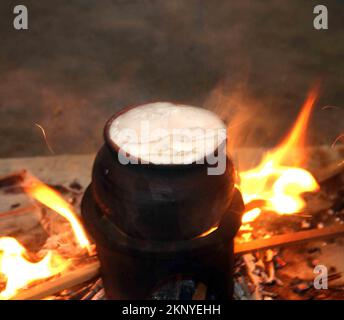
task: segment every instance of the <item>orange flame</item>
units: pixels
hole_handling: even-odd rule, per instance
[[[252,210],[246,211],[242,218],[242,223],[246,223],[252,221],[257,218],[260,214],[261,213],[261,209],[259,208],[253,208]]]
[[[63,271],[69,266],[69,262],[51,251],[49,251],[44,258],[37,262],[30,262],[25,256],[27,253],[26,249],[15,239],[11,237],[0,237],[0,273],[6,277],[6,285],[4,290],[0,292],[0,299],[8,299],[12,297],[17,293],[19,289],[37,280],[53,276]]]
[[[305,157],[304,146],[305,148],[305,136],[306,130],[309,120],[317,95],[315,89],[310,93],[291,131],[286,137],[273,151],[268,153],[257,167],[240,173],[240,189],[246,204],[255,200],[264,200],[264,205],[259,208],[254,208],[245,213],[242,219],[243,224],[252,221],[258,217],[262,209],[273,211],[279,214],[290,214],[299,212],[304,208],[305,203],[301,196],[304,192],[313,192],[319,189],[318,184],[312,174],[306,170],[299,167],[304,163]]]
[[[84,230],[77,216],[66,201],[55,191],[34,177],[32,175],[30,178],[30,183],[23,186],[26,192],[38,201],[56,212],[68,220],[70,224],[76,239],[81,248],[87,249],[90,253],[91,248],[90,243]]]
[[[49,250],[43,259],[37,262],[33,262],[27,259],[28,254],[26,250],[15,238],[9,237],[0,237],[0,273],[5,279],[5,286],[4,290],[0,291],[0,299],[7,299],[13,297],[18,291],[18,290],[35,281],[53,276],[65,270],[71,263],[54,252]],[[35,199],[58,213],[69,221],[79,247],[87,249],[89,253],[93,250],[82,226],[77,217],[67,202],[56,192],[33,176],[30,176],[23,186],[24,190]]]

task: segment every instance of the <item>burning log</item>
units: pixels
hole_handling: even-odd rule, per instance
[[[23,186],[24,190],[28,193],[34,198],[41,203],[54,211],[66,219],[70,224],[76,239],[82,249],[83,248],[89,250],[91,246],[89,240],[83,227],[73,209],[57,192],[50,188],[45,184],[33,176],[30,176],[27,182]]]
[[[106,300],[105,292],[104,288],[100,289],[91,299],[92,300]]]
[[[81,300],[92,300],[92,299],[103,287],[102,280],[100,279],[98,279],[92,286],[87,294],[82,297]]]
[[[97,261],[75,270],[66,273],[54,279],[42,283],[29,289],[23,291],[19,293],[15,296],[10,299],[14,300],[34,300],[41,299],[54,294],[61,291],[72,287],[90,280],[95,277],[99,275],[99,262]]]
[[[294,245],[310,241],[322,239],[327,239],[334,238],[340,236],[344,236],[344,225],[339,225],[341,226],[336,226],[319,229],[315,229],[304,231],[297,232],[289,234],[277,235],[270,238],[264,239],[253,240],[249,242],[236,244],[234,250],[235,254],[243,254],[260,250],[269,249],[277,247],[281,247]]]
[[[68,289],[64,289],[64,290],[52,296],[43,299],[53,300],[57,300],[61,299],[66,300],[80,300],[80,298],[84,296],[90,289],[93,285],[94,284],[91,280],[91,282],[87,282],[80,285],[75,286]]]
[[[20,185],[24,180],[25,179],[26,171],[27,170],[20,170],[22,171],[11,173],[11,174],[0,177],[0,188],[6,188]]]
[[[89,242],[76,214],[70,206],[59,194],[37,179],[23,171],[25,176],[21,172],[6,176],[3,180],[3,184],[6,188],[10,187],[19,189],[28,193],[42,203],[56,212],[52,217],[58,213],[67,220],[60,223],[62,228],[58,235],[44,232],[44,226],[42,229],[43,218],[48,217],[39,210],[40,215],[36,216],[38,206],[29,206],[0,213],[0,217],[3,218],[4,226],[10,226],[14,223],[18,224],[16,217],[19,215],[27,215],[30,221],[34,218],[34,227],[36,232],[36,222],[43,232],[39,239],[42,240],[48,235],[43,246],[38,253],[32,255],[36,258],[32,261],[26,258],[31,256],[31,252],[24,247],[16,238],[23,238],[20,232],[15,238],[9,236],[5,237],[0,237],[2,254],[0,257],[1,272],[4,273],[6,287],[0,291],[0,298],[10,298],[21,293],[20,289],[36,281],[45,281],[42,279],[48,279],[56,274],[60,274],[70,266],[70,258],[74,257],[80,254],[86,254],[86,248],[91,256],[93,247]],[[59,277],[56,284],[58,289],[60,285],[60,281],[69,287],[69,281],[74,281],[72,277]],[[16,277],[16,271],[12,266],[17,265],[23,275],[20,277]],[[11,232],[3,233],[12,235],[16,234],[17,230]],[[50,222],[46,219],[46,223],[49,224],[55,220],[57,220],[52,218]],[[55,239],[61,238],[63,240],[60,244]],[[83,270],[80,281],[84,282],[83,274]],[[49,290],[50,282],[45,280]],[[26,216],[19,220],[27,221]],[[35,237],[34,233],[30,228],[30,233]],[[11,223],[7,222],[12,216]],[[54,241],[53,248],[50,242]],[[47,289],[44,285],[42,291]],[[35,215],[28,215],[33,212]],[[73,242],[73,232],[75,237]],[[55,279],[51,280],[54,284]],[[33,224],[24,224],[30,226]]]

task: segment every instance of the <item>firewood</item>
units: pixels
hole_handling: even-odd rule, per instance
[[[260,276],[256,273],[256,265],[254,261],[254,257],[251,253],[247,253],[243,255],[243,259],[246,266],[247,273],[254,286],[254,290],[250,299],[257,300],[262,300],[262,296],[261,292],[262,288],[262,280]]]
[[[81,299],[82,300],[90,300],[103,288],[102,279],[99,278],[92,286],[89,290]]]
[[[30,213],[31,212],[35,212],[37,209],[38,208],[37,205],[28,205],[28,206],[16,208],[16,209],[11,210],[3,212],[0,213],[0,219],[19,215],[24,214]]]
[[[83,283],[95,277],[99,274],[99,262],[97,261],[80,268],[66,273],[56,278],[49,280],[31,288],[19,292],[16,296],[12,297],[12,300],[36,300],[41,299],[54,294],[61,291]]]
[[[278,235],[271,237],[272,238],[254,240],[246,243],[242,243],[236,244],[234,250],[235,254],[244,254],[250,252],[271,248],[295,245],[310,241],[322,239],[323,240],[340,236],[344,236],[344,224],[339,226],[328,227],[321,229],[315,229],[286,234]]]
[[[104,288],[100,289],[91,299],[92,300],[106,300],[106,297]]]
[[[19,184],[24,181],[26,172],[26,170],[22,170],[17,172],[16,172],[0,177],[0,188],[11,187]]]
[[[261,239],[235,245],[235,254],[242,254],[270,248],[295,245],[309,241],[323,239],[323,240],[340,236],[344,236],[344,226],[336,226],[319,229],[303,231],[290,234],[278,235],[272,237],[268,239]],[[54,294],[63,290],[83,283],[99,275],[99,262],[95,262],[82,268],[63,274],[59,277],[45,282],[36,286],[22,291],[12,298],[16,300],[32,300],[41,299]]]

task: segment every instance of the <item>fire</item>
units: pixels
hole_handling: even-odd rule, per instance
[[[0,237],[0,274],[4,275],[6,279],[6,286],[4,290],[0,292],[0,299],[8,299],[12,297],[17,293],[19,289],[37,280],[53,276],[63,271],[69,266],[69,262],[55,253],[54,254],[50,251],[46,254],[44,258],[37,262],[32,262],[27,259],[27,251],[15,238],[9,237]]]
[[[255,208],[248,211],[246,211],[242,218],[242,223],[246,223],[252,221],[257,218],[260,214],[261,213],[261,209],[259,208]]]
[[[81,248],[87,249],[89,251],[91,250],[91,246],[83,227],[80,222],[77,216],[66,201],[55,191],[34,177],[32,175],[30,178],[30,183],[24,185],[24,188],[27,193],[35,199],[56,212],[68,220],[70,224],[76,239]]]
[[[63,271],[70,266],[70,262],[51,250],[39,261],[34,262],[28,259],[28,252],[15,238],[9,237],[0,237],[0,276],[4,279],[5,287],[0,293],[0,299],[8,299],[12,297],[22,288],[35,281],[53,276]],[[41,203],[55,211],[69,221],[78,245],[82,248],[86,249],[91,253],[91,246],[84,230],[76,215],[66,201],[56,192],[33,176],[29,176],[28,180],[23,185],[24,190],[31,196]]]
[[[292,129],[285,139],[273,150],[266,155],[258,166],[252,169],[240,173],[240,187],[244,200],[245,204],[258,200],[263,200],[264,205],[251,209],[244,214],[242,221],[244,223],[250,222],[257,218],[263,209],[275,212],[279,214],[291,214],[299,212],[305,207],[305,202],[302,197],[302,193],[318,191],[319,187],[318,184],[310,172],[300,167],[304,164],[305,156],[304,148],[305,146],[305,134],[307,126],[317,95],[314,89],[309,94],[303,107]]]

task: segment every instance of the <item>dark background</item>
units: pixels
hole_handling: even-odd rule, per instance
[[[311,85],[321,78],[321,93],[309,130],[309,144],[330,144],[344,129],[344,0],[322,1],[329,9],[329,29],[318,31],[313,28],[313,7],[320,2],[304,0],[239,0],[216,1],[188,0],[155,1],[151,0],[70,0],[10,1],[2,0],[0,4],[0,157],[48,155],[49,151],[38,128],[33,124],[38,123],[44,127],[51,145],[57,154],[95,152],[102,142],[102,129],[107,118],[116,111],[125,106],[159,100],[168,100],[212,108],[222,115],[244,119],[240,126],[242,134],[237,146],[272,146],[281,138],[292,123]],[[13,29],[13,7],[25,3],[29,12],[29,30],[19,31]]]

